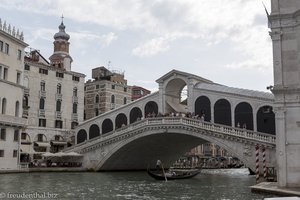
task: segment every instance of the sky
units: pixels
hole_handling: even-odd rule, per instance
[[[111,70],[117,70],[124,73],[129,85],[136,85],[144,87],[152,91],[158,90],[158,85],[155,81],[170,71],[174,69],[194,74],[220,84],[232,87],[263,91],[267,91],[266,86],[273,85],[272,43],[268,31],[266,13],[261,0],[108,0],[1,0],[0,7],[0,19],[23,31],[26,43],[32,48],[38,50],[47,59],[53,54],[53,35],[58,32],[62,14],[67,33],[70,35],[70,54],[73,58],[72,71],[86,74],[86,81],[91,78],[92,69],[103,65]],[[270,13],[270,0],[263,0],[263,1]]]

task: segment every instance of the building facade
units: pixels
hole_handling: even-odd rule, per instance
[[[270,87],[275,97],[276,129],[277,136],[276,141],[277,179],[280,187],[300,187],[300,161],[299,157],[300,149],[300,122],[299,118],[300,108],[300,103],[299,99],[300,95],[300,53],[299,55],[300,49],[300,1],[296,0],[284,0],[280,1],[276,0],[272,0],[271,5],[272,11],[269,20],[271,27],[270,35],[273,43],[273,57],[274,79],[274,86]]]
[[[138,86],[132,86],[132,95],[131,100],[133,101],[138,99],[151,93],[152,92],[142,87]]]
[[[0,171],[5,170],[15,170],[19,168],[19,149],[20,133],[26,124],[26,119],[22,119],[22,113],[23,83],[23,75],[24,49],[27,45],[24,41],[23,33],[21,33],[13,27],[5,22],[3,24],[0,18],[0,92],[0,163]]]
[[[54,53],[49,57],[50,63],[36,50],[32,50],[28,52],[25,58],[24,73],[24,85],[26,88],[24,93],[23,112],[23,117],[28,119],[28,125],[21,135],[21,161],[25,163],[36,159],[40,159],[43,152],[57,152],[71,144],[72,144],[72,133],[71,129],[83,120],[84,90],[84,81],[85,75],[77,72],[71,71],[71,65],[72,59],[69,53],[69,41],[70,37],[65,31],[65,26],[62,21],[59,27],[59,32],[54,35]]]
[[[85,83],[85,104],[84,109],[85,115],[85,119],[89,119],[111,110],[112,110],[128,103],[131,102],[131,87],[127,85],[127,81],[124,77],[124,73],[117,72],[111,71],[103,67],[99,67],[92,70],[92,75],[93,81],[90,80]]]

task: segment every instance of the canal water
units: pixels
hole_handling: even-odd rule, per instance
[[[88,173],[32,173],[6,174],[0,174],[0,199],[29,199],[28,197],[39,199],[78,199],[87,200],[98,199],[111,200],[115,199],[120,200],[134,199],[143,200],[219,200],[258,200],[267,197],[272,197],[272,195],[267,195],[251,193],[249,186],[255,185],[255,176],[248,176],[248,169],[224,169],[222,170],[203,170],[202,173],[191,179],[168,181],[158,181],[148,176],[147,172],[102,172],[96,173],[92,172]]]

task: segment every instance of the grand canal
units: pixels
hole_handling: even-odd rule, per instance
[[[0,174],[1,181],[0,186],[0,199],[17,199],[18,195],[24,195],[35,194],[38,199],[101,199],[116,199],[120,200],[125,199],[158,200],[170,200],[174,199],[183,200],[239,200],[241,199],[246,200],[261,199],[272,196],[267,195],[251,193],[249,186],[255,185],[255,177],[248,175],[247,169],[229,169],[225,170],[205,170],[194,178],[185,180],[166,181],[157,181],[148,176],[146,172],[112,172],[90,173],[38,173]]]

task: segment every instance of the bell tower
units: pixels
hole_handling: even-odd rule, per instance
[[[300,19],[300,0],[271,0],[271,14],[269,18],[271,26],[271,30],[270,34],[273,45],[273,58],[274,84],[271,88],[275,98],[274,106],[276,115],[276,150],[277,172],[278,185],[282,187],[300,187],[300,161],[299,157],[300,153]]]
[[[54,50],[53,54],[49,57],[51,65],[60,69],[68,71],[71,71],[71,62],[73,61],[71,56],[69,54],[69,44],[71,44],[67,41],[70,39],[69,33],[68,35],[65,31],[65,26],[63,22],[63,18],[65,17],[61,16],[62,19],[61,23],[58,28],[59,28],[59,32],[58,32],[54,35],[54,39],[55,41],[53,42],[54,46]]]

